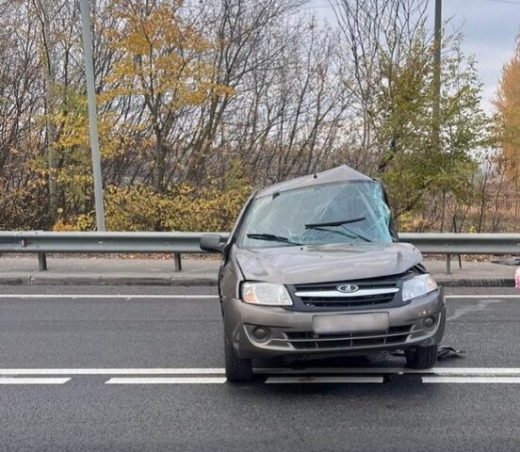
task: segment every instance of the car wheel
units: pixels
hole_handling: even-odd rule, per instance
[[[230,335],[225,328],[224,338],[225,358],[225,369],[227,381],[232,383],[239,382],[244,382],[251,381],[253,376],[252,367],[252,360],[248,359],[242,359],[236,356],[236,353],[233,347]]]
[[[433,367],[437,361],[438,351],[438,344],[433,346],[423,347],[419,347],[412,349],[406,350],[405,354],[408,367],[415,369],[429,369]]]

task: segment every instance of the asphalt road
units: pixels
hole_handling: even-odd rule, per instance
[[[426,374],[398,373],[405,360],[393,356],[308,363],[307,369],[264,369],[252,385],[229,385],[224,382],[220,312],[215,294],[210,288],[0,287],[0,451],[347,451],[520,451],[520,345],[520,293],[510,289],[453,289],[448,292],[448,325],[445,344],[466,351],[464,357],[441,361],[434,372]]]

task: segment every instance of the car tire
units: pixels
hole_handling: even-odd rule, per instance
[[[234,383],[251,381],[253,376],[252,367],[252,360],[248,359],[242,359],[237,356],[233,346],[230,335],[225,329],[224,336],[225,362],[225,371],[228,382]]]
[[[411,349],[405,351],[405,355],[407,363],[407,366],[413,369],[428,369],[433,368],[437,361],[438,351],[438,345],[433,346],[423,347],[419,347]]]

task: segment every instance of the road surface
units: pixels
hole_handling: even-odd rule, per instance
[[[448,291],[448,326],[444,344],[466,351],[465,357],[443,360],[433,372],[415,373],[403,369],[404,358],[392,356],[308,363],[293,369],[274,364],[258,363],[256,382],[246,385],[228,385],[223,374],[222,330],[218,302],[213,288],[93,287],[4,287],[0,289],[0,451],[20,451],[274,451],[511,451],[520,449],[520,294],[512,289],[492,288],[452,289]]]

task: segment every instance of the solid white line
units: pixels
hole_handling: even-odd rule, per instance
[[[485,377],[492,376],[520,376],[520,368],[434,368],[433,372],[429,371],[413,371],[407,373],[419,373],[450,376],[462,376],[460,377],[471,376],[473,377],[477,376],[481,376]]]
[[[0,377],[0,385],[61,385],[69,381],[72,378],[18,378],[6,377],[4,378]]]
[[[497,384],[495,383],[504,384],[520,384],[520,377],[460,377],[458,376],[452,377],[422,376],[422,382],[427,384],[432,383],[461,383],[465,384],[469,383],[488,384]]]
[[[0,375],[78,375],[185,375],[224,374],[225,370],[222,368],[119,368],[66,368],[62,369],[54,368],[25,368],[15,369],[17,368],[3,369],[0,368]]]
[[[330,376],[326,377],[268,377],[265,384],[291,384],[296,383],[296,384],[333,383],[383,383],[384,379],[383,377],[367,376]]]
[[[154,294],[150,295],[143,294],[143,295],[134,294],[130,295],[120,294],[0,294],[0,299],[123,299],[127,300],[134,299],[195,299],[199,300],[204,299],[217,299],[219,295],[173,295],[169,294],[161,295]]]
[[[123,385],[136,384],[223,384],[227,381],[225,377],[162,377],[140,378],[123,377],[119,378],[115,377],[108,380],[105,384],[119,384]]]
[[[0,294],[0,299],[84,299],[118,299],[122,300],[141,299],[187,299],[200,300],[219,299],[218,295],[192,295],[166,294],[162,295],[154,294]],[[445,298],[454,300],[459,299],[520,299],[520,294],[506,294],[502,295],[498,294],[484,295],[446,295]]]
[[[445,295],[446,300],[447,299],[520,299],[520,294],[494,295],[489,295],[485,294],[487,295]]]

